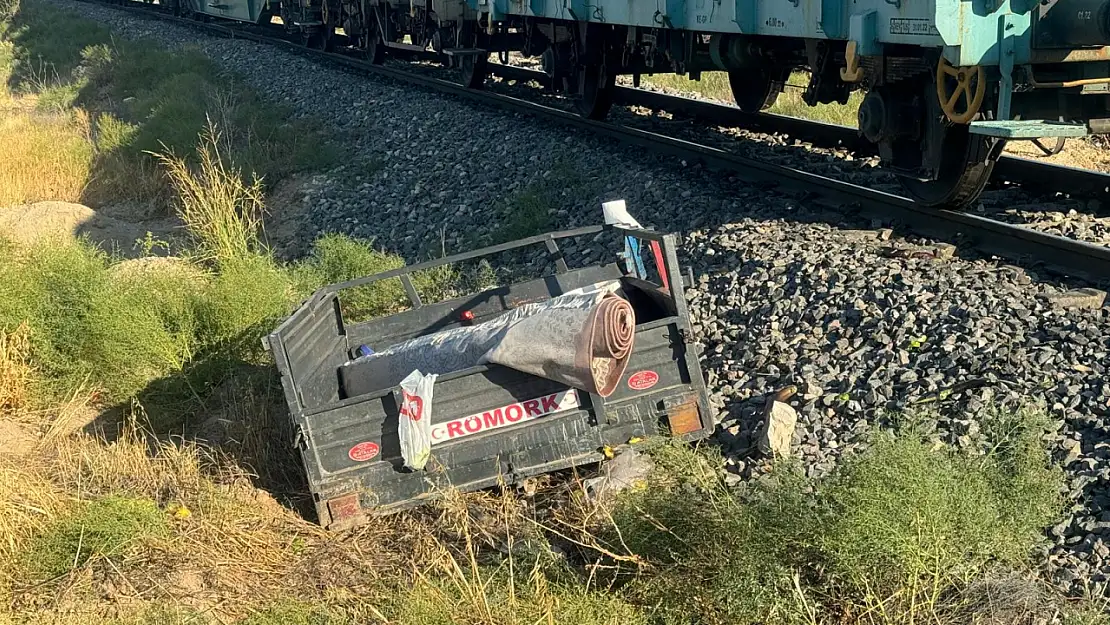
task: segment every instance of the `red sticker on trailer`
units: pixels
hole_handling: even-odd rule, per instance
[[[649,370],[644,370],[636,373],[630,376],[627,383],[629,387],[634,390],[641,391],[649,389],[657,384],[659,377],[656,372]]]
[[[357,462],[362,462],[370,460],[377,456],[380,452],[380,446],[374,442],[363,442],[356,445],[349,450],[348,454],[351,459]]]

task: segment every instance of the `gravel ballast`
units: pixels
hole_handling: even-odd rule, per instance
[[[789,401],[800,413],[793,448],[812,475],[829,472],[843,452],[856,448],[884,413],[908,408],[932,410],[938,438],[963,448],[976,445],[979,418],[988,411],[1042,401],[1059,426],[1051,436],[1054,453],[1067,468],[1071,506],[1068,517],[1051,530],[1046,575],[1075,593],[1110,576],[1110,386],[1104,381],[1110,356],[1110,312],[1105,308],[1061,307],[1059,296],[1082,285],[1057,284],[1023,269],[960,254],[948,259],[951,248],[893,237],[873,224],[830,212],[798,195],[746,186],[732,178],[526,117],[506,113],[377,78],[352,75],[258,43],[210,37],[180,26],[146,19],[93,4],[51,0],[54,4],[105,24],[122,37],[151,39],[171,48],[203,42],[202,52],[271,99],[327,122],[356,156],[342,167],[316,176],[305,186],[296,249],[304,249],[320,233],[336,231],[370,239],[412,261],[467,248],[511,226],[510,198],[539,193],[551,205],[550,226],[560,228],[601,222],[600,201],[622,197],[641,222],[684,235],[683,260],[694,268],[694,284],[688,293],[698,337],[705,348],[705,373],[722,421],[717,438],[726,454],[728,481],[738,482],[761,470],[751,455],[767,395],[793,383],[799,390]]]

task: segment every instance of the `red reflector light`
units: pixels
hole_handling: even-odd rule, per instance
[[[472,322],[475,317],[472,311],[468,310],[464,310],[460,315],[461,320],[465,322]]]
[[[328,527],[334,527],[337,523],[360,516],[361,510],[357,492],[350,494],[328,500],[327,505],[328,511],[331,517],[331,522]]]
[[[673,436],[680,436],[698,431],[702,426],[696,398],[691,397],[682,401],[665,401],[665,407],[670,431]]]

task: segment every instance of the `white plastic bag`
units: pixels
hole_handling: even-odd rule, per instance
[[[419,370],[415,370],[400,382],[402,393],[402,401],[400,409],[398,428],[401,452],[406,466],[414,470],[423,470],[430,457],[431,449],[431,430],[430,426],[432,410],[433,386],[437,375],[433,374],[424,375]]]

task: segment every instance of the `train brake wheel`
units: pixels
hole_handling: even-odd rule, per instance
[[[576,109],[580,115],[589,119],[604,120],[613,104],[615,85],[615,75],[611,73],[602,65],[579,68],[578,93],[575,101]]]
[[[482,89],[489,74],[488,61],[488,54],[468,54],[461,57],[460,62],[460,68],[462,75],[463,86],[472,89]]]

